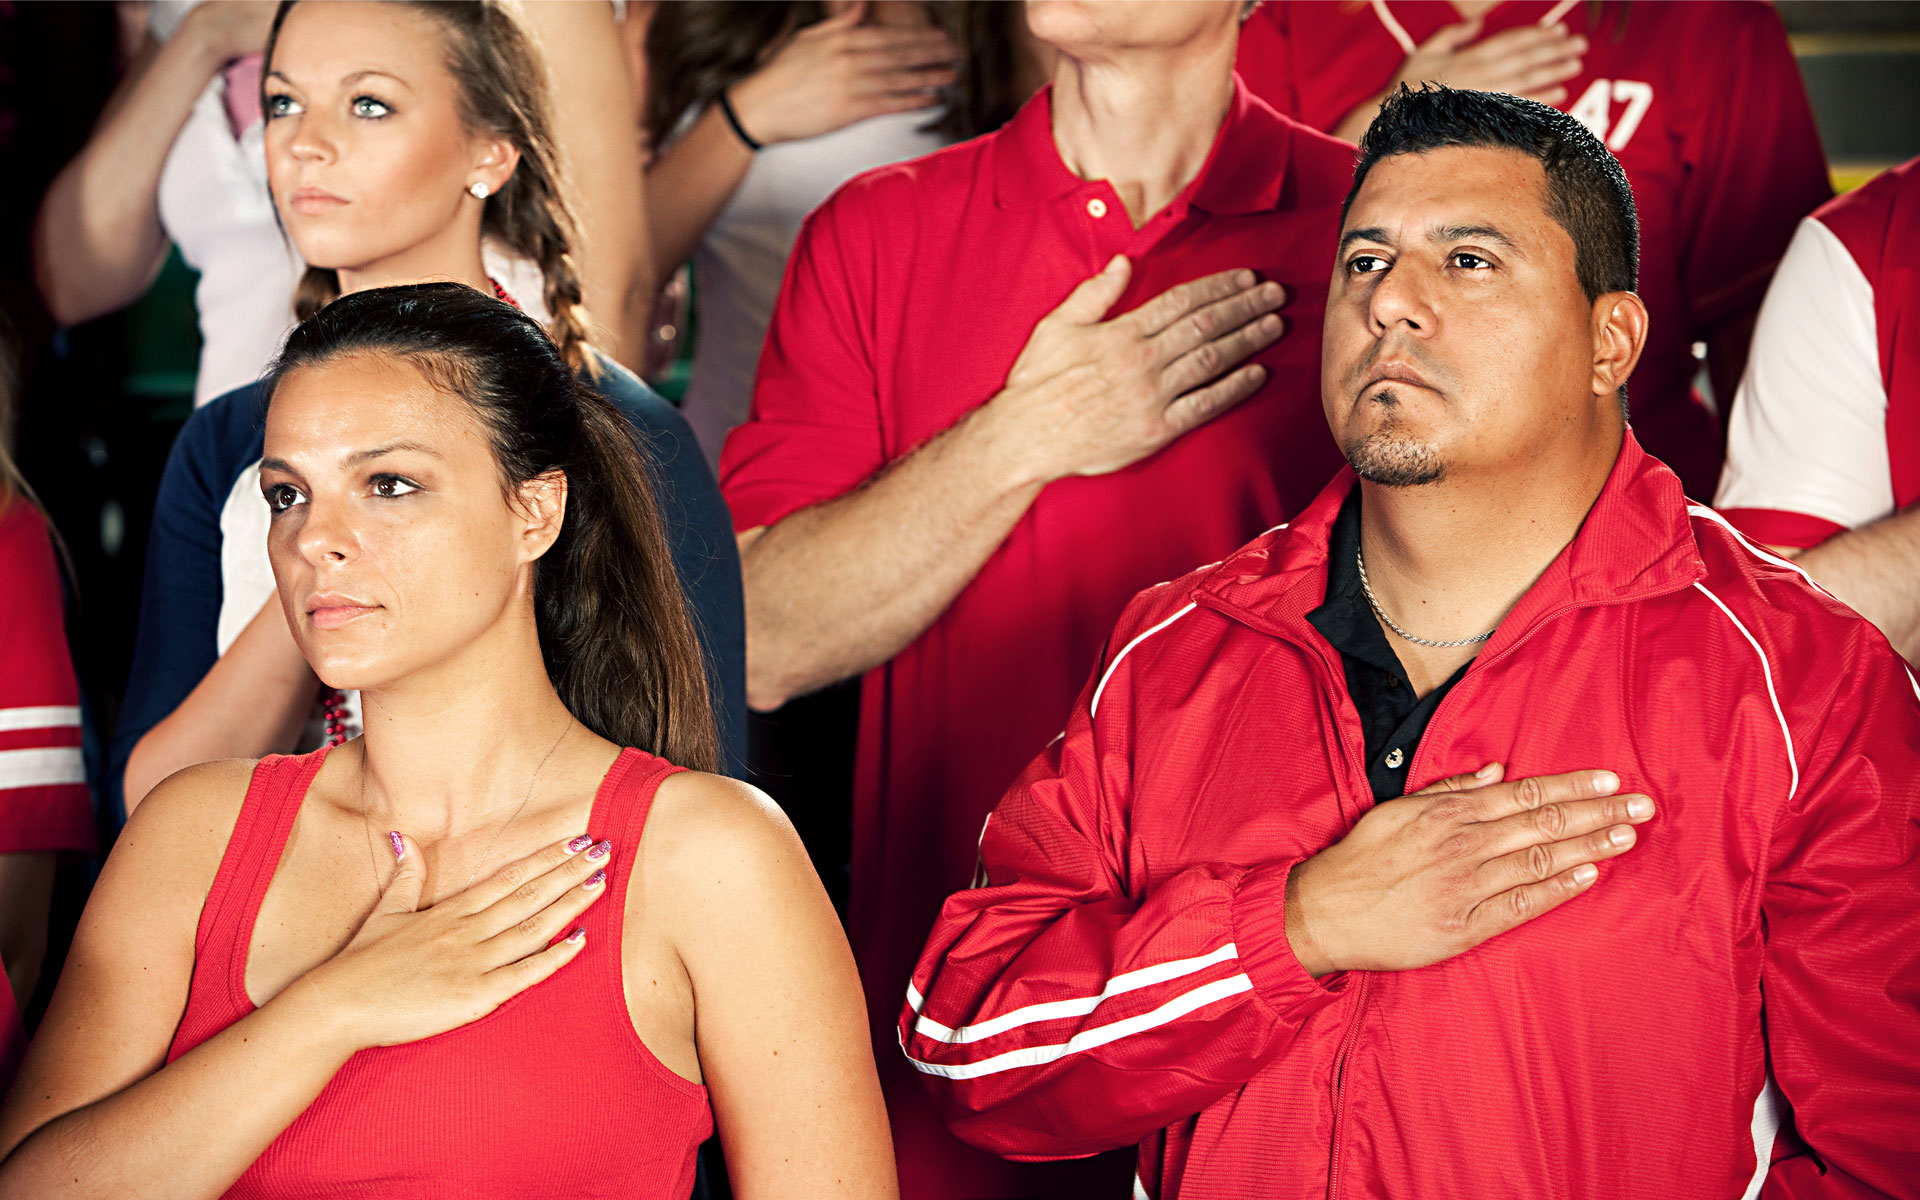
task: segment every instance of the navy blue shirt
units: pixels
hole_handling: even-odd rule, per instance
[[[216,636],[227,580],[223,570],[224,518],[241,505],[265,507],[258,494],[236,495],[235,486],[263,455],[264,387],[258,382],[220,397],[192,414],[172,446],[159,489],[147,553],[138,635],[124,701],[110,751],[111,802],[123,813],[122,781],[132,746],[185,700],[218,659]],[[599,355],[600,375],[594,386],[630,419],[648,463],[670,550],[696,625],[706,661],[725,772],[743,773],[745,728],[744,619],[741,573],[731,519],[705,459],[683,416],[630,372]],[[265,542],[260,543],[257,560],[265,562]]]

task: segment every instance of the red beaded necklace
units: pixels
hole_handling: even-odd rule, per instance
[[[348,738],[346,725],[345,696],[341,690],[331,688],[323,695],[323,714],[326,732],[326,744],[331,747],[343,744]],[[496,278],[489,276],[489,281],[497,298],[519,310],[523,307],[504,288]]]

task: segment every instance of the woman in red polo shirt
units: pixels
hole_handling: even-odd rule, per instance
[[[1248,19],[1236,65],[1249,88],[1283,113],[1351,140],[1358,137],[1389,87],[1424,80],[1530,96],[1569,112],[1600,136],[1625,169],[1634,190],[1641,231],[1640,292],[1652,316],[1648,345],[1629,392],[1635,433],[1647,449],[1676,469],[1692,496],[1712,497],[1724,452],[1724,417],[1744,367],[1750,333],[1768,282],[1799,221],[1832,194],[1810,106],[1778,15],[1761,0],[1642,4],[1619,0],[1345,0],[1341,3],[1268,0]],[[1702,344],[1716,402],[1709,403],[1692,388]]]
[[[47,924],[56,860],[61,852],[94,850],[95,830],[82,762],[79,698],[65,633],[62,590],[48,526],[4,446],[0,442],[0,665],[0,837],[0,1028],[0,1095],[5,1093],[26,1043],[20,1015],[37,984],[46,947]],[[5,413],[4,379],[0,379],[0,416]]]

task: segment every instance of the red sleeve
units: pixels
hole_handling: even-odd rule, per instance
[[[78,690],[68,651],[59,578],[48,532],[36,508],[16,497],[0,517],[0,786],[0,853],[94,849],[95,841],[92,807],[83,768]]]
[[[859,195],[843,189],[808,218],[794,247],[760,359],[750,418],[729,435],[721,461],[722,488],[738,531],[774,524],[794,511],[845,494],[876,474],[886,464],[872,337],[876,240]]]
[[[1687,179],[1680,202],[1681,271],[1690,337],[1699,341],[1724,321],[1751,319],[1759,309],[1768,282],[1801,220],[1832,196],[1826,161],[1802,79],[1777,12],[1767,3],[1688,5],[1709,22],[1697,36],[1712,43],[1710,53],[1689,57],[1684,72],[1709,90],[1692,101],[1695,114],[1684,151]],[[1706,64],[1719,64],[1719,70],[1700,70]]]
[[[1124,646],[1111,672],[1083,692],[1064,734],[1033,763],[992,814],[980,845],[985,884],[949,898],[920,958],[898,1028],[902,1044],[953,1132],[982,1149],[1016,1160],[1073,1158],[1136,1143],[1242,1086],[1285,1049],[1307,1018],[1336,1003],[1345,990],[1343,975],[1315,982],[1295,960],[1285,937],[1284,896],[1292,862],[1194,865],[1144,886],[1144,859],[1128,844],[1131,646],[1180,609],[1158,588],[1158,607],[1137,601],[1110,646]]]
[[[1766,941],[1763,992],[1769,1058],[1775,1081],[1791,1107],[1793,1125],[1807,1150],[1775,1160],[1761,1196],[1766,1200],[1883,1196],[1920,1198],[1920,1145],[1913,1136],[1920,1107],[1920,770],[1920,686],[1877,633],[1860,621],[1849,645],[1832,646],[1835,681],[1817,709],[1783,694],[1803,754],[1794,795],[1775,826],[1762,908]]]
[[[1302,119],[1286,29],[1287,12],[1282,4],[1266,3],[1257,8],[1242,24],[1237,48],[1235,69],[1247,89],[1282,115]]]

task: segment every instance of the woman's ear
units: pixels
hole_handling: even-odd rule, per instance
[[[468,172],[470,183],[484,183],[489,193],[496,194],[502,190],[515,171],[520,157],[520,150],[510,139],[499,136],[483,136],[475,139],[475,156]]]
[[[520,485],[516,493],[516,514],[524,523],[519,534],[525,562],[537,560],[547,552],[558,538],[564,522],[568,492],[568,479],[563,471],[553,470],[533,478]]]
[[[1629,292],[1613,292],[1597,297],[1592,307],[1593,360],[1592,365],[1592,392],[1596,397],[1616,395],[1627,382],[1643,350],[1648,330],[1648,315],[1645,305],[1636,294]]]

